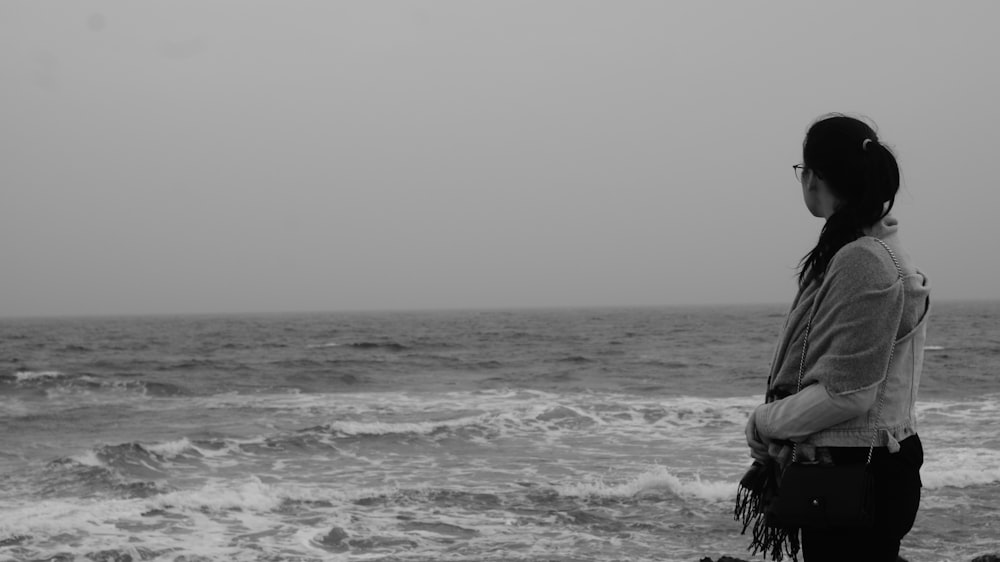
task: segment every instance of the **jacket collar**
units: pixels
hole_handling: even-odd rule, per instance
[[[866,235],[875,237],[880,239],[889,237],[897,233],[898,229],[898,222],[896,218],[891,215],[888,215],[869,227],[863,230]]]

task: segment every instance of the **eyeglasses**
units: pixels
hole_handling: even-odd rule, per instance
[[[794,174],[797,179],[801,184],[803,172],[808,169],[802,164],[797,164],[792,166]]]

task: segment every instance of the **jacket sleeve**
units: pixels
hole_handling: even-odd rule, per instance
[[[903,309],[903,284],[889,254],[875,240],[867,239],[846,246],[834,257],[817,296],[817,305],[811,325],[806,360],[807,369],[803,375],[802,388],[818,382],[831,394],[840,395],[865,390],[878,385],[884,377],[889,364],[892,347],[896,338]]]
[[[811,435],[829,427],[856,417],[869,410],[874,403],[877,395],[877,387],[851,393],[839,395],[830,394],[822,384],[817,383],[809,386],[797,393],[780,400],[761,405],[755,410],[754,415],[757,432],[769,442],[777,439],[801,442]]]

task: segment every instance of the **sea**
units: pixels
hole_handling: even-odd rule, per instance
[[[727,555],[754,561],[732,513],[737,482],[751,462],[742,432],[748,415],[762,400],[768,368],[787,305],[377,312],[0,319],[0,561],[508,561],[690,561]],[[968,561],[978,555],[1000,552],[1000,302],[944,302],[933,305],[918,407],[919,432],[926,451],[921,509],[900,553],[911,562]]]

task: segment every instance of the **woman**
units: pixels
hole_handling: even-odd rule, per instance
[[[918,508],[921,484],[919,472],[924,456],[916,430],[914,405],[920,378],[929,305],[929,283],[900,244],[897,222],[890,214],[901,178],[895,157],[866,122],[836,113],[818,119],[809,129],[803,143],[803,164],[794,166],[808,211],[826,221],[815,246],[802,260],[799,273],[799,288],[778,344],[768,381],[766,403],[756,408],[747,422],[746,437],[757,466],[766,466],[778,476],[791,461],[842,464],[866,463],[873,444],[870,465],[874,479],[874,527],[801,528],[801,547],[805,561],[839,560],[896,561],[901,539],[910,531]],[[785,538],[797,549],[799,540],[793,534]],[[775,557],[774,545],[761,545],[757,536],[754,547],[766,546]]]

